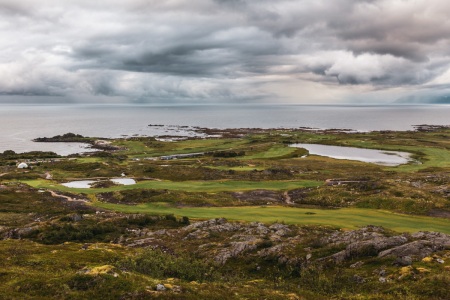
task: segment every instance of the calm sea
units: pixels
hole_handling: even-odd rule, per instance
[[[51,136],[71,132],[87,136],[106,137],[115,137],[139,135],[185,135],[186,133],[175,127],[166,126],[161,128],[149,127],[150,124],[193,126],[221,128],[276,128],[283,127],[287,128],[310,127],[323,129],[336,128],[362,131],[385,130],[412,130],[414,125],[422,124],[439,125],[450,125],[450,105],[347,106],[275,105],[38,105],[0,105],[0,151],[11,149],[17,152],[37,150],[46,151],[54,151],[60,154],[66,154],[84,151],[81,144],[37,143],[30,141],[37,137]]]

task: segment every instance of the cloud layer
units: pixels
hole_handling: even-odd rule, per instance
[[[438,0],[306,0],[255,1],[247,0],[172,0],[164,1],[152,0],[64,1],[0,0],[0,98],[11,96],[46,96],[61,99],[117,99],[134,102],[234,102],[249,101],[309,103],[321,102],[362,101],[379,97],[379,101],[426,98],[429,93],[440,99],[448,93],[450,80],[450,2]]]

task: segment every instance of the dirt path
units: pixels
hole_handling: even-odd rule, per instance
[[[289,195],[287,191],[286,190],[283,194],[286,204],[295,204],[292,200],[291,202],[291,197]]]
[[[89,202],[88,200],[84,199],[77,199],[61,194],[56,193],[55,191],[49,190],[48,190],[53,197],[63,198],[67,200],[67,201],[74,202],[82,202],[86,203]]]

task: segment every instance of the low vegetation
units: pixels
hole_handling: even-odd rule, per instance
[[[167,142],[148,137],[103,140],[72,134],[38,139],[42,142],[86,142],[102,150],[94,153],[61,157],[51,152],[16,153],[9,150],[0,154],[0,298],[15,299],[307,299],[447,299],[450,280],[450,129],[442,127],[424,127],[417,131],[352,133],[333,130],[324,131],[275,129],[197,129],[202,133],[223,136],[204,139],[196,138]],[[292,143],[313,143],[410,152],[415,161],[405,165],[390,167],[349,160],[338,160],[309,154],[307,150],[289,147]],[[61,183],[78,180],[95,180],[91,188],[68,188]],[[121,185],[110,180],[123,177],[135,179],[137,184]],[[23,161],[29,168],[16,168]]]

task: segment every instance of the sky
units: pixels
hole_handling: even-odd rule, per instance
[[[353,103],[367,104],[402,103],[450,103],[450,1],[444,0],[179,0],[69,0],[0,0],[0,102],[41,103],[294,103],[302,104]]]

